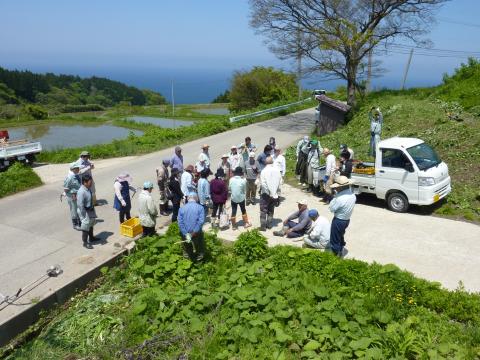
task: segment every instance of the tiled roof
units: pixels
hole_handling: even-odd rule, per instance
[[[350,110],[350,106],[340,101],[335,100],[325,95],[316,95],[315,98],[319,101],[337,110],[341,111],[345,113],[349,111]]]

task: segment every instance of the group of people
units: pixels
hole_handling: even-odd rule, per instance
[[[143,231],[143,237],[155,234],[157,216],[171,216],[171,222],[178,222],[182,236],[184,255],[194,260],[201,260],[204,255],[203,226],[209,217],[212,227],[237,229],[240,224],[246,229],[252,226],[247,211],[247,206],[257,204],[257,195],[259,199],[260,221],[260,232],[272,228],[275,208],[280,204],[281,189],[286,171],[286,160],[274,138],[270,138],[259,154],[250,137],[246,137],[243,143],[231,147],[230,152],[223,155],[216,165],[210,155],[208,143],[202,146],[195,165],[185,165],[181,147],[177,146],[172,157],[163,159],[161,164],[155,171],[160,196],[158,209],[152,196],[154,185],[151,181],[145,181],[137,199],[139,218]],[[283,229],[274,233],[275,235],[304,240],[305,246],[316,248],[330,248],[335,254],[341,254],[344,244],[344,236],[356,198],[350,190],[350,175],[352,168],[353,151],[344,144],[341,148],[341,165],[337,167],[335,157],[329,149],[321,147],[318,141],[305,137],[297,144],[297,159],[296,172],[302,184],[307,184],[307,191],[318,193],[320,184],[328,185],[336,195],[325,194],[324,201],[330,203],[330,209],[335,215],[331,224],[314,209],[308,209],[307,200],[298,200],[298,209],[283,221]],[[95,208],[95,188],[92,176],[93,165],[88,152],[82,152],[79,160],[70,165],[70,171],[64,181],[64,194],[67,198],[74,229],[82,231],[82,239],[85,247],[92,248],[91,242],[97,240],[92,233],[96,217]],[[131,194],[138,192],[132,185],[132,177],[127,173],[119,174],[113,184],[114,196],[113,207],[118,211],[120,224],[131,218]],[[321,153],[325,158],[326,166],[325,173],[321,177]],[[227,203],[230,199],[230,214],[227,214]],[[238,208],[241,214],[241,221],[237,222]]]

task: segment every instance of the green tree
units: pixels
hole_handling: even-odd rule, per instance
[[[230,101],[230,92],[231,91],[227,90],[223,93],[222,93],[215,98],[212,102],[213,103],[229,103]]]
[[[27,104],[25,108],[25,112],[33,118],[37,120],[46,119],[48,116],[48,112],[42,107],[38,105]]]
[[[272,67],[255,67],[250,71],[238,71],[234,73],[230,94],[230,110],[235,111],[254,108],[262,104],[268,104],[277,101],[294,99],[298,91],[295,75],[286,73],[280,70],[275,69]]]

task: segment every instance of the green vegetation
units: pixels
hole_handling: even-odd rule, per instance
[[[415,89],[400,91],[385,90],[372,93],[364,99],[349,120],[348,124],[334,132],[319,138],[321,145],[332,149],[338,154],[339,145],[344,143],[354,149],[356,159],[370,160],[367,155],[369,143],[369,126],[368,113],[372,106],[380,106],[384,116],[384,125],[382,139],[394,136],[417,137],[424,140],[436,149],[440,156],[449,165],[449,172],[452,179],[452,193],[443,201],[434,208],[435,213],[473,221],[480,221],[480,162],[480,120],[479,116],[465,110],[457,101],[470,107],[470,111],[480,104],[478,97],[480,89],[480,63],[471,61],[468,65],[463,65],[450,77],[445,77],[446,83],[435,88]],[[294,172],[295,152],[293,148],[286,152],[290,174]]]
[[[298,94],[298,90],[295,75],[286,73],[280,70],[277,70],[272,67],[254,67],[250,72],[243,72],[239,71],[234,74],[229,96],[230,102],[230,110],[235,111],[250,109],[257,107],[262,104],[269,104],[278,101],[286,101],[295,99]]]
[[[49,113],[91,111],[98,111],[104,108],[124,103],[135,105],[158,105],[167,103],[161,94],[148,90],[140,90],[136,88],[119,82],[97,77],[85,78],[70,75],[36,74],[29,71],[8,70],[0,67],[0,119],[12,119],[21,116],[30,116],[34,119],[45,119]],[[35,113],[30,112],[31,106],[27,104],[35,104]],[[44,114],[38,115],[41,111]]]
[[[225,92],[217,96],[212,102],[213,104],[218,103],[229,103],[230,101],[230,92],[231,91],[227,90]]]
[[[20,163],[16,163],[5,171],[0,173],[0,198],[10,195],[14,193],[26,190],[31,188],[36,187],[42,184],[41,180],[39,177],[31,168]]]
[[[342,260],[328,253],[285,246],[266,248],[262,256],[253,259],[248,256],[255,251],[245,251],[247,257],[235,255],[232,247],[222,245],[214,234],[206,233],[207,258],[205,263],[194,264],[182,257],[178,227],[171,227],[165,236],[146,238],[138,241],[136,251],[114,268],[102,271],[105,275],[99,288],[84,296],[77,296],[64,311],[59,311],[35,338],[10,355],[8,359],[46,358],[51,359],[97,358],[106,359],[346,359],[356,358],[377,359],[411,359],[420,358],[443,359],[473,359],[480,356],[480,297],[459,290],[452,292],[442,290],[438,284],[418,279],[392,265],[371,265],[355,260]],[[253,248],[264,242],[256,232],[248,232]]]

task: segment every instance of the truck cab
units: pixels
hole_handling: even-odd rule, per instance
[[[448,166],[442,161],[434,150],[421,139],[411,138],[395,137],[378,142],[374,167],[374,172],[369,175],[352,173],[352,178],[355,182],[354,190],[358,194],[363,192],[374,193],[378,198],[386,200],[389,209],[398,212],[404,212],[408,210],[409,204],[424,205],[430,205],[440,200],[451,192],[451,181],[448,171]]]

